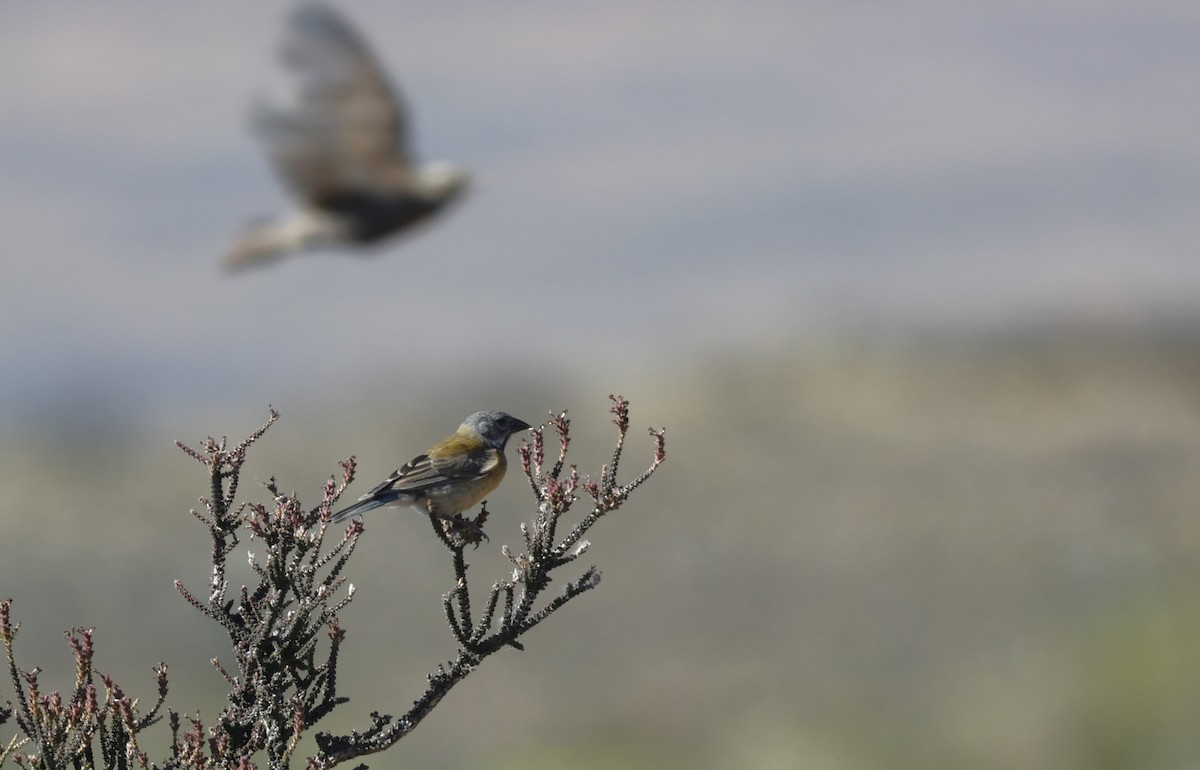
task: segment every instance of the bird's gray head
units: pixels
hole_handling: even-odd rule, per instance
[[[438,201],[443,204],[449,203],[466,191],[469,185],[470,178],[468,173],[461,167],[453,163],[442,161],[433,161],[422,165],[418,172],[418,185],[422,193],[428,198]]]
[[[501,411],[480,411],[468,417],[460,426],[460,430],[467,430],[475,432],[485,440],[489,445],[498,449],[503,449],[510,436],[514,433],[529,429],[530,425],[521,420]]]

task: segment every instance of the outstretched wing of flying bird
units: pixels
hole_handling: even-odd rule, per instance
[[[412,175],[408,145],[408,122],[404,105],[364,40],[339,15],[320,5],[303,6],[293,14],[282,54],[285,62],[300,79],[296,105],[290,109],[261,106],[256,115],[257,127],[279,172],[297,195],[315,205],[350,190],[383,193],[408,186]]]

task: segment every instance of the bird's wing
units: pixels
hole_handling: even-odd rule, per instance
[[[400,494],[415,493],[454,481],[472,480],[488,474],[503,460],[497,450],[488,448],[482,451],[470,451],[453,453],[441,452],[420,455],[396,471],[386,480],[364,495],[361,500],[373,499]]]
[[[292,110],[260,107],[254,119],[283,178],[302,196],[315,203],[336,191],[348,188],[389,190],[407,184],[411,171],[407,147],[407,120],[404,107],[364,40],[332,9],[317,5],[305,5],[293,14],[284,48],[284,61],[300,77],[299,104]]]

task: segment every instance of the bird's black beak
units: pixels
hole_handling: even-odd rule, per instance
[[[512,418],[513,426],[513,433],[517,432],[531,429],[532,426],[519,419],[514,417]]]

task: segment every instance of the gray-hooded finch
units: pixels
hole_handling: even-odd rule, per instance
[[[443,439],[396,471],[386,480],[364,495],[354,504],[332,515],[331,520],[337,522],[381,506],[410,507],[445,519],[470,508],[482,500],[499,485],[506,472],[505,445],[514,433],[530,429],[530,425],[504,412],[496,411],[482,411],[471,415],[459,426],[456,432]]]
[[[466,172],[451,163],[437,162],[416,166],[410,150],[408,121],[402,99],[392,88],[362,37],[331,8],[307,4],[293,13],[283,53],[284,62],[300,76],[298,103],[287,110],[260,104],[252,118],[277,170],[300,206],[289,217],[251,224],[225,256],[225,267],[234,270],[273,261],[291,253],[321,247],[371,244],[429,218],[463,193],[469,181]]]

